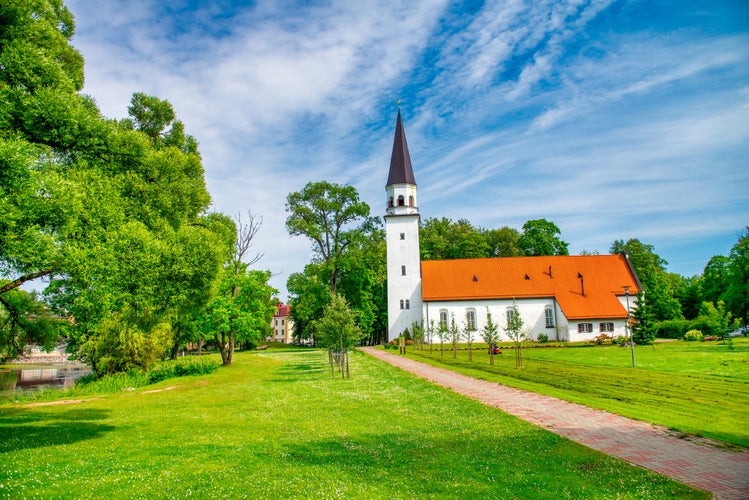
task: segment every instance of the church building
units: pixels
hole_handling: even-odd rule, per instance
[[[516,303],[522,319],[527,339],[536,340],[543,334],[550,340],[561,341],[589,340],[602,334],[612,337],[627,336],[628,310],[634,307],[641,284],[626,254],[612,255],[505,257],[493,258],[420,261],[419,228],[420,218],[417,200],[417,188],[401,116],[399,109],[386,189],[387,205],[385,217],[387,252],[388,309],[388,341],[397,338],[415,325],[422,325],[426,331],[432,326],[449,325],[453,318],[458,326],[473,331],[474,341],[482,341],[480,332],[486,324],[488,312],[499,326],[503,341],[508,338],[503,329]]]

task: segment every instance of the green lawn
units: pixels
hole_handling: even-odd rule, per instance
[[[411,348],[409,355],[416,359],[442,365],[469,375],[603,409],[622,415],[663,425],[685,433],[708,437],[749,448],[749,338],[738,338],[730,344],[718,342],[679,342],[659,343],[654,346],[639,346],[635,348],[636,368],[631,367],[631,349],[615,346],[544,348],[523,348],[524,368],[516,369],[513,349],[503,349],[503,355],[495,357],[495,365],[490,367],[486,349],[474,350],[472,364],[467,359],[467,351],[459,350],[456,359],[449,349],[441,356],[437,345],[432,353]]]
[[[361,354],[352,355],[352,379],[331,378],[325,354],[320,351],[237,353],[234,365],[208,375],[172,379],[134,391],[105,395],[82,403],[51,406],[0,405],[0,497],[87,498],[187,497],[212,498],[631,498],[710,498],[706,494],[591,450],[496,410],[435,386]],[[146,392],[175,387],[161,392]]]

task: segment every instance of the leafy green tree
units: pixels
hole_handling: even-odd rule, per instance
[[[687,319],[692,319],[696,318],[699,312],[699,308],[703,297],[702,285],[704,281],[702,277],[698,276],[679,278],[676,293],[676,297],[680,304],[683,316]]]
[[[319,264],[312,263],[305,266],[304,273],[292,273],[287,281],[287,289],[290,295],[289,302],[294,323],[294,338],[296,342],[302,342],[314,340],[313,322],[322,316],[325,307],[329,304],[332,297],[329,286],[324,279],[328,276],[322,270]]]
[[[520,234],[516,229],[510,228],[505,226],[497,229],[491,229],[481,230],[490,249],[488,257],[510,257],[523,255],[523,252],[519,245]]]
[[[552,222],[545,219],[528,220],[523,226],[521,235],[518,240],[518,245],[522,250],[525,255],[532,256],[555,255],[568,255],[568,243],[561,240],[561,231],[557,225]]]
[[[339,295],[334,295],[329,304],[325,306],[322,317],[314,321],[313,325],[316,341],[318,346],[329,349],[350,349],[356,346],[364,337],[362,330],[357,324],[354,312],[350,309],[345,299]]]
[[[681,305],[676,297],[676,293],[681,277],[667,273],[665,267],[668,263],[654,252],[654,247],[643,243],[636,239],[631,239],[626,242],[618,240],[613,243],[610,249],[611,253],[617,253],[626,252],[644,288],[646,299],[650,307],[653,318],[657,321],[682,318]]]
[[[515,354],[516,368],[522,368],[522,342],[526,339],[526,334],[524,330],[524,324],[517,303],[513,300],[513,306],[508,310],[506,327],[505,325],[504,329],[509,338],[513,341],[515,348]]]
[[[460,219],[456,222],[446,218],[428,218],[420,227],[420,251],[422,260],[436,260],[489,257],[491,249],[484,235],[479,230],[475,228],[465,219]]]
[[[702,273],[701,286],[701,300],[699,305],[704,301],[716,303],[723,298],[723,295],[728,288],[730,282],[729,271],[731,261],[728,257],[720,255],[716,255],[709,260]]]
[[[728,310],[746,326],[749,321],[749,226],[740,235],[738,241],[732,248],[729,257],[730,263],[727,270],[728,278],[728,282],[724,293],[722,299],[725,303]]]
[[[14,289],[0,296],[0,358],[14,359],[22,354],[26,345],[38,345],[48,351],[53,349],[61,337],[66,319],[55,317],[43,303],[37,300],[34,292],[30,293],[20,289]]]
[[[271,273],[267,271],[249,270],[247,264],[241,263],[237,272],[230,266],[225,268],[218,295],[210,300],[204,313],[202,327],[205,333],[212,336],[222,356],[222,363],[226,366],[231,365],[236,343],[241,342],[256,346],[267,334],[275,309],[273,296],[278,292],[267,283]]]
[[[339,185],[323,181],[309,183],[299,192],[290,193],[287,197],[286,208],[287,215],[286,226],[290,234],[296,236],[305,236],[312,241],[315,255],[328,274],[331,293],[335,296],[344,255],[350,243],[360,235],[357,225],[369,217],[370,210],[367,204],[359,200],[358,192],[351,185]]]
[[[98,325],[97,334],[90,337],[82,344],[79,353],[81,358],[90,362],[95,373],[99,375],[103,375],[118,372],[126,372],[134,369],[147,370],[159,359],[163,357],[171,342],[171,330],[168,322],[150,318],[145,322],[142,311],[133,318],[133,311],[126,309],[105,320]]]
[[[270,271],[262,271],[250,270],[249,266],[261,260],[262,254],[249,255],[255,237],[262,224],[262,219],[250,213],[248,219],[243,220],[240,214],[235,217],[236,235],[231,256],[224,266],[218,294],[209,301],[203,321],[203,330],[207,335],[212,335],[220,351],[224,365],[231,365],[236,342],[243,342],[255,346],[268,333],[275,308],[274,295],[279,293],[267,283],[271,275]]]
[[[481,331],[482,337],[484,341],[487,345],[489,350],[490,364],[494,365],[494,351],[493,346],[500,341],[499,325],[493,322],[492,316],[487,307],[487,319],[486,323]]]
[[[705,336],[713,336],[723,338],[729,329],[729,325],[732,325],[732,316],[730,312],[726,310],[725,304],[720,300],[716,306],[710,302],[703,302],[700,308],[698,317],[690,323],[690,328],[700,330]]]
[[[655,328],[653,315],[646,296],[641,290],[636,297],[636,305],[633,310],[630,317],[630,327],[632,331],[632,338],[636,344],[650,344],[654,341],[655,335]]]
[[[357,323],[368,336],[370,344],[379,344],[383,340],[387,327],[386,247],[385,234],[378,219],[368,218],[358,229],[359,235],[353,239],[341,260],[341,270],[337,287],[338,293],[344,297],[356,315]]]

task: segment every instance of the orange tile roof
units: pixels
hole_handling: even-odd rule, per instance
[[[422,261],[422,296],[424,301],[442,301],[555,297],[567,319],[602,318],[625,318],[626,312],[615,295],[624,295],[623,285],[629,286],[630,295],[637,295],[639,282],[625,255],[592,255],[588,256],[544,256]],[[582,295],[581,280],[578,273],[583,277],[585,296]]]

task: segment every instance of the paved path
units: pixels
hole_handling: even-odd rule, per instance
[[[682,438],[665,428],[546,396],[524,391],[477,379],[419,362],[375,348],[361,349],[368,354],[425,379],[492,406],[591,448],[669,477],[686,484],[712,492],[718,499],[749,499],[749,451],[732,451],[719,447],[714,441],[698,438]]]

